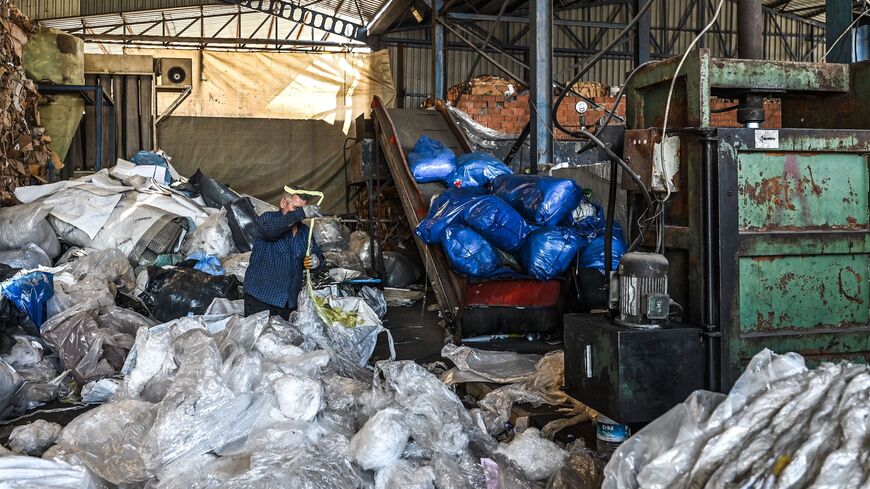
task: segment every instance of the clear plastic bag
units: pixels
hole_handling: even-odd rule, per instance
[[[93,381],[81,387],[81,394],[82,402],[86,404],[102,404],[109,401],[113,396],[117,390],[121,381],[117,379],[102,379],[97,381]]]
[[[777,355],[766,349],[760,352],[752,359],[744,372],[735,383],[728,396],[704,391],[695,392],[682,404],[676,406],[632,436],[616,450],[605,468],[604,489],[647,487],[673,487],[686,484],[707,446],[714,437],[722,433],[726,426],[743,416],[747,409],[754,403],[760,408],[771,405],[762,396],[771,390],[776,391],[780,381],[790,378],[796,378],[807,371],[803,358],[796,354]]]
[[[77,304],[81,304],[90,300],[95,301],[101,306],[107,306],[115,303],[115,293],[109,286],[107,280],[94,276],[86,276],[79,280],[75,280],[67,272],[53,276],[54,294],[46,304],[47,317],[51,318],[71,308]]]
[[[333,267],[356,271],[362,273],[366,271],[365,264],[359,259],[358,255],[348,250],[344,251],[328,251],[324,253],[324,257],[327,267],[333,268]]]
[[[369,470],[378,470],[390,467],[398,461],[402,454],[410,436],[410,431],[404,420],[403,413],[395,409],[389,408],[380,411],[370,418],[353,437],[350,442],[350,452],[352,459],[363,468]]]
[[[322,251],[338,251],[345,250],[348,245],[350,235],[350,231],[341,222],[338,218],[319,218],[314,220],[313,236],[316,242]]]
[[[132,400],[123,400],[102,405],[79,416],[69,423],[63,431],[58,443],[81,458],[88,468],[102,478],[115,484],[123,484],[143,481],[148,478],[143,457],[143,448],[144,440],[154,421],[158,407],[150,403]]]
[[[360,290],[359,295],[371,308],[376,313],[378,317],[382,319],[385,315],[387,311],[387,304],[382,290],[367,286],[363,286]]]
[[[50,259],[56,258],[60,253],[60,245],[56,235],[46,220],[51,208],[40,203],[32,203],[0,208],[0,250],[14,250],[22,247],[29,243],[34,243],[46,253]]]
[[[41,456],[59,437],[63,428],[58,424],[39,419],[29,424],[15,427],[12,431],[9,437],[9,447],[13,452],[24,455]]]
[[[134,336],[102,325],[100,321],[100,305],[95,301],[87,301],[53,317],[42,326],[41,333],[43,338],[58,354],[65,368],[69,369],[78,382],[84,383],[113,375],[120,370],[134,341]]]
[[[537,362],[541,359],[541,355],[531,354],[522,354],[506,351],[491,351],[481,350],[465,346],[459,346],[448,344],[442,348],[441,355],[451,361],[456,367],[445,373],[441,379],[446,385],[465,382],[485,382],[507,384],[525,382],[535,375]]]
[[[41,266],[46,267],[51,267],[51,260],[45,252],[36,244],[30,242],[16,250],[0,251],[0,263],[5,264],[11,267],[26,270],[32,270]]]
[[[469,442],[469,436],[473,428],[471,417],[457,396],[434,375],[418,364],[408,361],[381,361],[376,366],[376,389],[381,396],[392,396],[396,405],[405,415],[405,420],[417,445],[428,454],[458,455],[464,452]],[[378,381],[377,373],[382,373],[384,378],[382,383]]]
[[[101,279],[118,287],[128,292],[134,290],[136,283],[136,278],[127,256],[118,249],[108,249],[99,251],[95,251],[73,262],[67,270],[77,281],[87,277]]]
[[[222,363],[217,342],[202,329],[191,329],[177,338],[173,344],[173,356],[178,368],[173,380],[160,404],[154,424],[145,439],[143,457],[147,470],[153,474],[165,466],[188,457],[217,450],[246,436],[263,406],[249,393],[235,395],[221,376]]]
[[[549,479],[563,466],[567,457],[567,452],[553,442],[542,437],[540,432],[535,428],[529,428],[516,436],[510,443],[499,446],[496,453],[500,453],[518,465],[529,479],[538,481]]]
[[[305,337],[306,341],[327,352],[338,372],[342,375],[358,379],[369,378],[371,374],[365,369],[377,343],[378,335],[385,330],[380,320],[364,300],[354,297],[340,297],[329,295],[329,290],[311,292],[304,286],[299,296],[299,308],[294,317],[294,325]],[[391,336],[387,330],[387,335],[392,356],[395,355]]]
[[[371,264],[371,240],[369,234],[364,231],[357,230],[350,234],[348,250],[359,257],[364,267],[366,267]]]
[[[2,359],[0,359],[0,419],[4,419],[11,409],[14,398],[19,391],[24,381],[14,369]]]
[[[323,385],[319,380],[293,375],[286,375],[276,380],[273,385],[279,408],[285,417],[292,420],[311,421],[317,416],[323,406]]]
[[[17,456],[0,457],[0,479],[5,487],[20,489],[104,489],[84,467],[73,466],[64,462],[53,460],[45,460],[33,457]]]
[[[375,489],[435,489],[435,473],[432,467],[405,460],[399,460],[395,464],[377,471],[375,479]]]
[[[209,216],[203,223],[196,227],[192,234],[185,239],[183,246],[184,255],[189,255],[195,252],[200,252],[220,258],[223,258],[235,253],[235,245],[233,239],[231,230],[226,216],[227,212],[225,208]]]

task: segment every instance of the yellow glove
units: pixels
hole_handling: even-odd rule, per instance
[[[319,258],[313,255],[309,255],[304,258],[303,264],[304,268],[310,270],[318,268],[319,264]]]

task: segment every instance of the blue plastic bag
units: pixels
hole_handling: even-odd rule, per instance
[[[514,172],[502,162],[489,153],[477,152],[473,152],[460,155],[456,162],[456,168],[446,177],[445,182],[448,186],[459,188],[472,187],[483,187],[487,186],[497,177],[501,175],[509,175]]]
[[[525,218],[533,223],[548,226],[555,226],[565,222],[572,212],[578,205],[583,195],[582,190],[573,180],[546,176],[528,175],[503,175],[495,178],[492,184],[491,192],[506,201],[513,207]]]
[[[413,151],[408,154],[407,160],[413,176],[418,183],[426,183],[430,182],[443,181],[447,175],[456,168],[456,157],[453,151],[445,146],[440,142],[423,135],[416,143]]]
[[[222,276],[226,273],[220,261],[217,257],[205,253],[200,251],[192,254],[187,257],[186,260],[196,260],[197,262],[193,268],[200,271],[207,273],[213,276]]]
[[[549,280],[564,274],[573,262],[582,243],[583,239],[573,229],[561,227],[546,227],[533,231],[528,237],[525,245],[521,250],[518,257],[520,263],[525,269],[528,274],[539,280]]]
[[[465,189],[448,189],[433,200],[427,217],[420,222],[415,230],[416,235],[426,244],[439,244],[445,229],[461,217],[462,213],[475,202],[481,196],[486,194],[482,189],[472,187]]]
[[[522,216],[503,200],[493,195],[485,195],[477,198],[473,203],[465,209],[462,215],[462,220],[464,224],[484,237],[498,248],[510,252],[514,252],[520,249],[531,230],[530,226],[526,223]]]
[[[485,239],[481,235],[469,228],[459,225],[452,225],[445,230],[442,245],[451,267],[458,273],[467,277],[478,278],[489,276],[501,268],[501,259],[498,251]]]
[[[582,244],[578,260],[577,267],[580,268],[595,269],[603,273],[605,270],[605,235],[603,231],[592,238],[586,238]],[[622,230],[618,223],[614,223],[612,245],[612,270],[617,270],[622,256],[625,254],[627,246],[624,240]]]
[[[0,284],[0,292],[20,310],[26,313],[33,323],[40,328],[46,319],[46,302],[54,295],[53,282],[53,274],[37,271],[28,273],[17,278],[10,279]]]
[[[131,162],[137,165],[151,165],[166,168],[164,183],[168,185],[173,180],[170,174],[168,162],[161,156],[156,153],[149,151],[143,151],[138,152],[131,158]]]

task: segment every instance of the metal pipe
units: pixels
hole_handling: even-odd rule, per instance
[[[530,98],[531,141],[530,162],[530,173],[535,174],[539,165],[545,165],[553,162],[552,111],[553,98],[552,47],[552,0],[533,0],[530,10],[530,36],[533,40],[533,44],[530,49],[532,71],[531,75]]]
[[[701,139],[703,146],[702,158],[703,162],[702,217],[703,238],[702,248],[704,268],[703,287],[704,303],[702,311],[702,319],[704,331],[706,364],[707,388],[712,391],[720,390],[719,357],[719,339],[722,335],[718,325],[716,292],[715,267],[715,242],[714,199],[716,195],[713,190],[716,183],[714,162],[715,158],[714,152],[718,139],[709,134]]]
[[[444,51],[445,43],[445,37],[442,24],[439,20],[441,8],[443,4],[442,0],[431,0],[432,16],[432,44],[433,56],[432,54],[433,67],[432,71],[433,77],[433,96],[437,99],[446,99],[445,63]]]
[[[737,30],[738,36],[738,56],[742,59],[763,59],[763,13],[761,0],[738,0],[737,5],[738,19],[738,26]]]
[[[738,20],[737,38],[738,42],[738,57],[742,59],[764,59],[763,49],[764,45],[763,27],[764,17],[761,0],[738,0],[737,4]],[[765,120],[765,116],[762,96],[748,93],[741,96],[737,116],[738,122],[750,128],[757,128]]]

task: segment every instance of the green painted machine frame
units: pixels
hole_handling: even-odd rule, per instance
[[[753,355],[765,347],[778,352],[794,351],[806,356],[808,363],[844,359],[867,362],[870,358],[870,132],[861,104],[830,118],[830,125],[841,121],[847,128],[784,128],[780,129],[710,128],[710,101],[713,97],[732,98],[751,91],[782,99],[784,121],[796,124],[812,117],[812,127],[825,124],[817,113],[825,111],[825,101],[858,100],[856,89],[870,83],[869,65],[829,65],[712,58],[705,49],[691,53],[677,82],[667,134],[680,137],[678,188],[666,212],[666,255],[671,263],[670,293],[684,307],[683,321],[705,327],[708,388],[727,391]],[[665,99],[677,61],[667,60],[639,72],[628,91],[626,144],[660,138]],[[640,199],[631,199],[630,216],[642,210]],[[639,168],[651,162],[635,156],[628,164]]]

